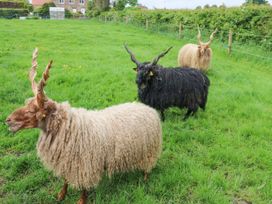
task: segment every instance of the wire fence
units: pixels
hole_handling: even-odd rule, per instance
[[[237,32],[222,30],[218,30],[216,34],[217,35],[216,39],[217,43],[212,46],[222,49],[225,49],[230,55],[234,53],[248,57],[270,61],[272,61],[272,52],[267,50],[266,48],[262,46],[249,41],[246,42],[234,40],[234,36],[254,36],[259,39],[266,42],[267,45],[272,45],[272,40],[270,36],[266,36],[258,35],[249,32],[245,32],[241,33]],[[190,26],[179,24],[179,25],[156,23],[150,22],[147,18],[144,23],[135,21],[133,19],[126,16],[124,18],[100,16],[97,18],[100,22],[109,23],[120,23],[128,25],[132,25],[152,32],[163,34],[171,36],[175,38],[187,40],[191,43],[196,42],[197,29],[194,25]],[[214,30],[200,28],[202,37],[208,40],[210,35]]]
[[[168,24],[164,24],[152,23],[147,20],[145,23],[141,23],[137,22],[130,18],[125,17],[123,18],[108,18],[104,16],[100,16],[96,18],[101,22],[108,23],[120,23],[135,26],[145,30],[170,36],[171,37],[188,41],[188,42],[192,43],[196,42],[197,27],[193,26],[185,26],[180,24],[178,25]],[[212,47],[225,50],[230,54],[237,54],[248,57],[253,58],[260,59],[271,62],[272,60],[272,52],[270,51],[264,52],[263,46],[255,46],[257,45],[252,46],[249,44],[250,42],[245,43],[233,40],[232,35],[245,35],[249,36],[249,35],[261,37],[261,35],[257,35],[249,32],[245,33],[233,33],[232,31],[218,30],[216,35],[218,36],[215,39],[216,43],[213,44]],[[201,28],[201,33],[203,38],[208,40],[210,35],[214,30],[206,29]],[[9,53],[9,49],[5,49],[1,48],[0,51],[0,57],[5,55]],[[262,37],[262,39],[266,39],[269,43],[272,39],[267,39],[269,38]]]

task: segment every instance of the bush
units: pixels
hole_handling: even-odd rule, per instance
[[[20,1],[0,1],[0,8],[23,8],[25,6],[24,2]]]
[[[96,9],[91,9],[93,10],[88,10],[86,14],[87,17],[95,17],[99,16],[101,12],[100,11]]]
[[[67,9],[65,9],[65,18],[71,18],[73,16],[72,12]]]
[[[72,14],[73,18],[80,18],[85,16],[80,12],[79,11],[77,12]]]
[[[47,3],[43,4],[41,8],[39,8],[34,12],[37,13],[40,17],[45,18],[49,18],[50,14],[49,11],[49,7],[56,7],[54,3]]]
[[[125,16],[128,16],[130,20],[136,24],[144,25],[147,18],[151,24],[157,25],[166,24],[172,27],[175,26],[177,31],[180,21],[185,28],[196,29],[198,24],[203,29],[211,31],[217,27],[222,34],[220,37],[225,39],[229,29],[232,29],[234,33],[233,39],[242,42],[251,41],[262,45],[272,50],[272,7],[268,6],[245,6],[247,7],[227,8],[212,8],[192,10],[131,10],[103,12],[101,16],[110,19],[124,19]]]
[[[5,18],[9,19],[14,18],[18,18],[20,16],[27,16],[29,12],[28,11],[27,9],[20,9],[4,8],[0,8],[0,18]]]

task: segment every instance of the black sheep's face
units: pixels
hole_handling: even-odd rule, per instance
[[[137,71],[136,82],[138,86],[140,89],[144,89],[146,88],[148,83],[155,74],[155,72],[151,64],[149,63],[142,63],[144,64],[140,64],[137,68],[134,68],[134,70]]]

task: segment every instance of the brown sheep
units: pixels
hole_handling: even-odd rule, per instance
[[[202,71],[207,71],[212,57],[212,50],[210,46],[214,37],[214,35],[217,31],[217,29],[211,34],[210,39],[209,41],[205,43],[201,41],[201,35],[199,27],[198,29],[198,37],[197,35],[198,41],[198,45],[196,44],[187,44],[182,47],[179,52],[178,57],[178,65],[181,67],[190,67],[198,69]]]

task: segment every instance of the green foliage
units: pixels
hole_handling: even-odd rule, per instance
[[[271,202],[272,194],[271,172],[272,166],[272,135],[271,130],[272,100],[271,61],[233,52],[232,56],[226,55],[226,49],[222,49],[220,42],[214,41],[212,45],[213,53],[211,69],[208,73],[211,83],[206,112],[199,111],[196,116],[184,122],[180,116],[186,112],[173,108],[166,111],[166,121],[162,123],[163,131],[163,151],[156,167],[151,173],[148,181],[144,183],[142,172],[132,172],[114,175],[111,179],[105,177],[96,189],[96,196],[90,192],[89,203],[95,197],[96,203],[103,204],[167,204],[181,203],[186,204],[231,204],[235,199],[244,200],[255,204],[267,204]],[[100,109],[116,104],[135,101],[137,97],[134,66],[122,44],[126,42],[141,62],[151,60],[169,46],[174,46],[172,51],[159,62],[165,66],[176,66],[177,53],[181,46],[188,43],[189,39],[178,39],[161,34],[155,34],[135,26],[112,23],[102,23],[94,21],[65,20],[61,21],[14,21],[0,20],[0,121],[4,120],[14,109],[23,105],[26,98],[32,97],[31,85],[27,77],[27,73],[31,64],[31,55],[34,48],[39,46],[38,69],[38,81],[49,59],[54,60],[46,88],[46,94],[52,99],[59,102],[68,100],[72,106],[93,109]],[[0,122],[0,203],[7,204],[56,203],[56,196],[63,183],[61,179],[57,178],[43,166],[37,156],[36,145],[39,135],[38,130],[25,130],[14,135],[8,132],[6,125]],[[258,49],[258,47],[245,45],[239,50],[271,57],[271,53]],[[81,193],[70,187],[64,203],[76,203]],[[192,33],[191,41],[195,41],[195,33]]]
[[[73,15],[71,11],[67,9],[65,9],[65,18],[71,18]]]
[[[109,9],[109,5],[110,1],[108,0],[93,0],[93,9],[97,10],[101,12],[101,11],[105,11]]]
[[[89,0],[87,4],[87,10],[91,10],[94,9],[94,1],[93,0]]]
[[[138,0],[128,0],[128,4],[133,7],[137,5],[138,4]]]
[[[127,3],[127,0],[116,0],[114,3],[114,8],[117,10],[123,10],[125,7]]]
[[[26,0],[17,0],[13,1],[9,0],[0,0],[0,18],[17,18],[20,16],[27,16],[29,12],[33,10],[33,8],[31,4]]]
[[[126,6],[127,5],[133,7],[135,7],[136,6],[138,1],[136,0],[116,0],[115,2],[114,0],[113,6],[115,9],[116,10],[124,10]]]
[[[93,10],[87,10],[86,14],[87,16],[93,18],[91,17],[96,17],[100,15],[101,12],[100,11],[96,9],[91,9]]]
[[[266,0],[246,0],[245,4],[260,4],[258,5],[263,4],[268,4],[268,1]]]
[[[6,18],[10,19],[13,18],[17,18],[21,16],[27,16],[29,12],[28,11],[27,9],[22,9],[6,8],[0,8],[0,18]]]
[[[56,7],[54,3],[52,1],[51,3],[47,3],[43,4],[41,8],[39,8],[34,12],[37,13],[40,17],[45,18],[49,18],[50,15],[49,10],[50,7]]]
[[[198,24],[202,29],[213,30],[217,27],[221,33],[218,37],[222,40],[226,38],[230,29],[234,31],[234,40],[241,42],[254,42],[265,47],[269,50],[272,50],[272,7],[266,6],[249,6],[238,8],[227,8],[220,6],[220,8],[215,8],[192,10],[127,10],[119,12],[114,11],[102,13],[102,17],[107,17],[107,19],[124,19],[124,16],[128,16],[133,23],[141,25],[145,25],[146,19],[148,19],[150,24],[159,27],[163,26],[174,27],[175,32],[177,32],[180,21],[184,27],[197,28]]]

